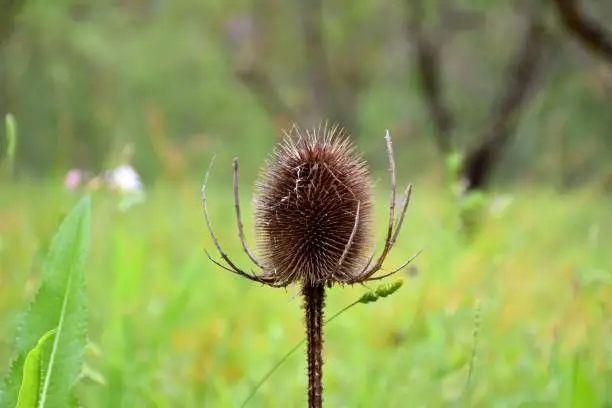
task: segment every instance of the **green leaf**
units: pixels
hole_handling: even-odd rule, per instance
[[[37,407],[40,390],[42,366],[41,365],[43,347],[48,339],[55,334],[56,330],[54,329],[44,334],[33,349],[28,353],[25,359],[21,386],[19,392],[17,404],[17,408],[32,408]]]
[[[12,408],[16,406],[26,355],[49,330],[57,329],[48,360],[43,365],[43,376],[38,407],[59,407],[68,406],[72,398],[71,391],[81,373],[86,342],[86,303],[84,287],[84,269],[89,248],[90,212],[90,198],[86,197],[78,202],[61,224],[51,243],[45,263],[40,288],[28,309],[24,314],[19,325],[15,347],[17,355],[0,389],[0,407]]]

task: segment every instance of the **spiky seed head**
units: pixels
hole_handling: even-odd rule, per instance
[[[372,186],[366,162],[356,153],[348,135],[342,128],[325,126],[303,132],[295,125],[272,153],[256,186],[255,211],[255,229],[260,260],[267,274],[273,276],[278,283],[294,283],[300,281],[306,284],[329,284],[346,282],[359,273],[367,262],[371,245],[372,203]]]

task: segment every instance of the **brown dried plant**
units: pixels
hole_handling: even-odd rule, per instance
[[[235,212],[240,240],[245,253],[262,272],[258,274],[248,273],[237,266],[223,250],[212,228],[207,209],[206,189],[210,168],[207,172],[202,190],[202,198],[205,221],[216,249],[225,265],[206,252],[211,261],[223,269],[259,283],[274,287],[284,287],[299,282],[304,301],[307,341],[307,355],[309,379],[309,407],[322,407],[322,329],[325,288],[337,284],[353,284],[382,279],[399,271],[408,265],[416,255],[394,270],[376,276],[397,239],[409,203],[412,187],[408,184],[400,211],[396,216],[396,176],[391,139],[388,130],[385,136],[387,148],[391,186],[387,232],[382,251],[374,262],[376,251],[373,247],[372,184],[366,162],[357,154],[347,134],[337,126],[322,126],[304,132],[294,125],[283,141],[279,143],[268,160],[256,187],[255,214],[255,230],[259,255],[256,257],[246,241],[241,216],[238,185],[238,160],[233,161]]]

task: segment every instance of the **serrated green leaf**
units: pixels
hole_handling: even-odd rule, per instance
[[[19,392],[16,408],[32,408],[37,407],[40,390],[42,366],[41,368],[43,347],[48,339],[55,334],[56,330],[54,329],[44,334],[33,349],[26,356],[23,368],[23,373],[21,386]]]
[[[43,335],[52,329],[56,329],[56,333],[48,361],[44,364],[39,407],[59,407],[68,406],[71,396],[71,390],[81,373],[84,352],[86,344],[86,307],[84,285],[84,267],[89,248],[90,210],[90,198],[86,197],[78,202],[61,224],[51,243],[45,263],[40,287],[34,299],[22,317],[18,330],[16,345],[17,355],[0,390],[0,407],[12,408],[16,405],[20,386],[25,357]]]

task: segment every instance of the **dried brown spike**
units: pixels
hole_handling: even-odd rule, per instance
[[[317,129],[307,130],[304,135],[295,125],[273,152],[257,185],[255,203],[255,228],[261,264],[268,275],[280,284],[302,282],[306,285],[327,284],[349,281],[361,272],[367,261],[371,244],[372,204],[372,186],[366,162],[356,154],[347,134],[339,127],[321,126]]]

